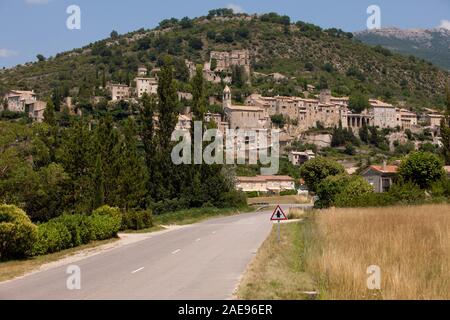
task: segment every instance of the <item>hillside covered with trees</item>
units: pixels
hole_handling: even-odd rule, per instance
[[[60,97],[73,96],[78,103],[89,104],[90,97],[106,95],[103,89],[108,81],[131,84],[138,66],[160,67],[166,54],[173,57],[175,70],[175,77],[184,91],[193,91],[188,81],[189,75],[184,60],[188,59],[198,63],[208,62],[210,50],[227,51],[233,49],[248,49],[251,53],[253,71],[264,73],[278,72],[288,77],[280,83],[273,83],[268,79],[254,76],[250,85],[236,76],[233,84],[235,99],[242,101],[248,93],[257,91],[269,95],[301,95],[309,83],[319,89],[329,87],[336,96],[346,96],[356,91],[393,103],[405,101],[408,106],[417,109],[428,107],[442,108],[444,104],[444,94],[446,85],[449,80],[449,73],[421,59],[394,53],[384,48],[365,45],[354,39],[352,34],[338,29],[324,29],[301,21],[293,23],[289,17],[271,13],[258,16],[235,14],[229,9],[218,9],[210,12],[207,16],[191,19],[187,17],[180,20],[172,18],[162,21],[158,27],[152,30],[143,29],[123,35],[113,31],[110,38],[46,59],[40,55],[39,61],[0,71],[0,91],[11,89],[34,89],[43,99],[51,95]],[[220,95],[222,86],[209,86],[207,94]]]

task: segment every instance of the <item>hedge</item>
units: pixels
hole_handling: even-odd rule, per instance
[[[81,215],[65,215],[58,217],[38,226],[38,236],[32,251],[33,255],[41,255],[56,252],[88,243],[94,240],[104,240],[116,237],[121,226],[122,218],[119,209],[104,206],[94,211],[91,216]]]
[[[149,228],[153,226],[152,213],[149,209],[144,211],[128,211],[122,215],[122,223],[121,230],[139,230]]]
[[[30,254],[34,243],[36,241],[37,233],[36,226],[31,221],[24,211],[15,206],[9,205],[0,205],[0,260],[4,260],[12,258],[22,258]]]
[[[121,228],[122,222],[122,218],[120,210],[118,208],[114,208],[107,206],[103,206],[94,211],[90,217],[91,223],[91,240],[104,240],[112,238],[117,236],[117,234]]]

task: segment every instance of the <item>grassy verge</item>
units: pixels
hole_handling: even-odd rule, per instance
[[[281,224],[281,242],[277,243],[277,228],[275,225],[267,240],[265,241],[247,270],[238,289],[237,295],[238,299],[253,300],[292,300],[307,299],[309,296],[305,293],[314,290],[314,284],[310,275],[304,271],[304,266],[302,257],[304,254],[304,230],[307,222],[299,222],[301,223]]]
[[[39,256],[22,260],[14,260],[0,263],[0,282],[15,278],[16,277],[21,276],[34,270],[45,264],[57,261],[64,258],[72,256],[76,254],[82,250],[91,249],[99,246],[117,241],[119,239],[110,239],[108,240],[91,242],[91,243],[74,248],[69,249],[61,251],[56,253]]]
[[[254,209],[245,207],[240,209],[232,208],[225,208],[221,209],[217,208],[199,208],[189,209],[163,214],[158,216],[154,216],[153,222],[155,226],[160,225],[186,225],[196,223],[207,219],[233,215],[238,214],[245,212],[250,212]]]

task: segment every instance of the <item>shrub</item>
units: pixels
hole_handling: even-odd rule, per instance
[[[31,254],[32,247],[36,240],[37,234],[36,226],[33,224],[24,211],[15,206],[9,205],[0,205],[0,260],[3,260],[11,258],[21,258]]]
[[[58,221],[49,221],[49,222],[42,224],[38,226],[38,234],[37,241],[33,248],[33,255],[40,255],[57,252],[72,247],[71,234],[69,230],[62,222]]]
[[[450,179],[446,178],[444,178],[432,184],[431,189],[431,190],[433,197],[443,197],[450,198]]]
[[[221,195],[219,203],[217,205],[222,208],[237,208],[241,207],[246,206],[247,202],[247,197],[245,193],[240,191],[235,190],[231,190],[231,191],[226,192]]]
[[[91,235],[92,240],[104,240],[112,238],[117,236],[117,234],[121,227],[122,223],[122,218],[120,210],[117,208],[113,208],[108,206],[104,206],[95,210],[90,217]]]
[[[420,189],[420,187],[412,182],[405,182],[407,183],[401,182],[392,185],[388,192],[389,196],[394,199],[396,204],[417,204],[421,203],[425,199],[425,195],[424,191]]]
[[[305,163],[300,170],[300,175],[304,180],[310,191],[315,192],[317,191],[317,187],[320,183],[323,180],[327,177],[336,175],[343,174],[345,171],[344,167],[340,164],[331,160],[322,157],[318,157]]]
[[[401,164],[399,168],[399,177],[406,181],[410,181],[418,186],[423,189],[429,188],[433,182],[440,180],[445,174],[443,167],[443,161],[436,155],[431,153],[425,152],[417,152],[409,155]]]
[[[336,196],[344,189],[350,178],[350,176],[342,174],[343,175],[331,176],[326,178],[318,185],[316,194],[319,199],[315,203],[316,208],[326,208],[334,205],[334,201]]]
[[[335,206],[342,207],[353,206],[354,202],[358,201],[358,199],[367,195],[374,193],[373,187],[361,176],[352,176],[340,193],[336,196],[335,201]]]
[[[122,223],[121,230],[139,230],[149,228],[153,226],[152,216],[152,212],[149,210],[145,210],[141,211],[128,211],[122,215]]]
[[[54,222],[59,222],[63,224],[67,228],[71,235],[71,246],[74,247],[84,244],[88,244],[91,239],[91,222],[88,216],[82,215],[66,215],[61,216],[52,220]]]

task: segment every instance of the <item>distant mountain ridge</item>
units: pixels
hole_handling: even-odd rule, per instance
[[[425,29],[401,29],[393,27],[379,29],[367,30],[354,33],[355,38],[366,44],[373,45],[379,45],[396,52],[404,54],[409,54],[429,61],[446,70],[450,70],[450,29],[441,28]]]

